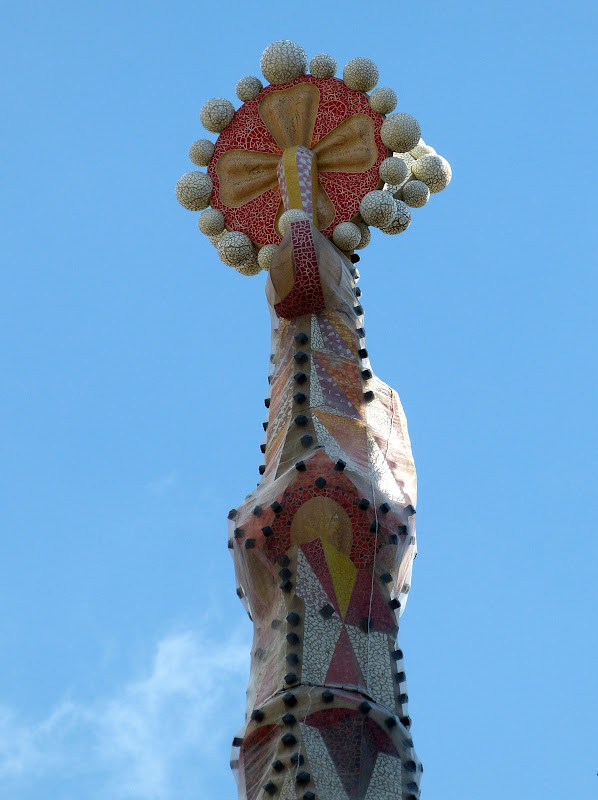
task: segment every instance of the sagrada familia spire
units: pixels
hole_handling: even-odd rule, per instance
[[[310,61],[299,45],[285,40],[270,45],[261,56],[261,71],[270,85],[248,76],[237,82],[238,109],[221,97],[205,102],[200,121],[218,140],[199,139],[189,149],[192,162],[208,170],[188,172],[177,182],[177,198],[184,207],[200,213],[198,226],[215,246],[222,261],[248,277],[267,271],[266,294],[272,321],[268,408],[259,486],[229,513],[229,546],[234,560],[238,595],[253,621],[254,631],[245,725],[233,741],[232,761],[241,800],[418,800],[422,769],[411,738],[403,654],[397,643],[399,619],[409,592],[416,547],[416,477],[405,416],[397,393],[374,375],[366,346],[355,253],[368,245],[373,227],[393,236],[408,229],[412,211],[448,185],[452,175],[448,162],[422,140],[419,123],[407,113],[394,113],[398,98],[390,87],[375,88],[379,71],[370,59],[356,57],[346,65],[340,80],[334,58],[322,53]]]

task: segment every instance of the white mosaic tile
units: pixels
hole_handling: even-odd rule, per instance
[[[353,626],[347,625],[347,631],[362,672],[367,682],[367,687],[374,699],[394,712],[395,704],[395,696],[392,675],[388,639],[386,634],[373,631],[368,634]]]
[[[327,748],[318,730],[304,723],[299,723],[303,742],[309,761],[315,786],[316,793],[319,800],[348,800],[347,794],[343,786]]]
[[[399,758],[390,756],[379,752],[364,800],[396,800],[402,795],[402,775],[401,762]]]

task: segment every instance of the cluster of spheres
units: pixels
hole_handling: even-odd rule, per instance
[[[414,117],[402,112],[394,113],[397,103],[396,93],[388,87],[375,88],[380,77],[374,61],[362,57],[350,60],[343,69],[342,80],[348,88],[366,94],[373,111],[384,117],[379,133],[390,154],[379,166],[379,188],[369,192],[362,198],[357,217],[339,224],[333,229],[332,240],[340,250],[347,252],[366,247],[371,240],[370,226],[392,235],[404,232],[411,223],[411,209],[424,206],[432,193],[438,193],[449,185],[452,175],[449,163],[421,138],[420,125]],[[213,187],[211,178],[206,172],[192,171],[183,175],[176,185],[176,196],[181,206],[193,211],[201,211],[197,225],[216,247],[221,261],[245,275],[254,275],[268,268],[278,245],[269,244],[262,246],[252,241],[247,234],[227,228],[223,212],[210,206]],[[304,49],[290,40],[276,41],[266,48],[261,57],[260,67],[265,79],[272,85],[284,85],[307,73],[317,79],[334,78],[338,69],[334,58],[326,53],[317,55],[309,61]],[[219,134],[231,123],[235,114],[235,105],[223,98],[212,98],[203,105],[200,114],[201,125],[210,133]],[[208,167],[216,146],[209,139],[200,139],[191,145],[188,156],[197,167]],[[259,77],[247,76],[240,79],[236,87],[237,96],[242,103],[255,99],[265,87]],[[306,213],[298,209],[290,209],[281,215],[277,228],[282,239],[292,220],[309,218]]]

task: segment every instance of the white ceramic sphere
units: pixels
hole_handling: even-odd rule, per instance
[[[351,89],[363,92],[370,92],[376,85],[379,78],[379,73],[376,64],[368,58],[359,57],[351,60],[347,63],[343,70],[343,80],[346,86]]]
[[[264,246],[258,251],[257,258],[261,269],[268,271],[273,257],[278,248],[278,246],[274,244],[269,244]]]
[[[253,276],[257,274],[263,270],[258,261],[257,255],[254,248],[253,253],[249,260],[240,265],[235,268],[237,272],[243,275],[248,276]]]
[[[207,167],[213,154],[215,147],[214,143],[206,139],[201,139],[194,142],[189,149],[189,155],[190,159],[196,166]]]
[[[194,171],[184,174],[178,181],[176,187],[176,196],[178,201],[184,208],[194,211],[199,211],[205,209],[209,204],[213,188],[213,184],[211,179],[207,174],[198,171]]]
[[[381,229],[384,233],[391,235],[396,235],[406,230],[409,226],[411,222],[411,213],[407,205],[400,200],[395,200],[395,215],[391,224]]]
[[[413,180],[408,182],[403,186],[402,193],[402,199],[410,208],[419,208],[424,206],[428,201],[430,194],[430,190],[426,184],[418,180]]]
[[[221,211],[213,208],[208,208],[200,214],[198,221],[198,226],[201,232],[208,236],[216,236],[224,231],[225,223],[224,216]]]
[[[424,143],[420,143],[410,150],[410,153],[416,160],[421,157],[425,155],[436,155],[435,149],[428,145]]]
[[[213,235],[208,235],[208,238],[212,245],[217,248],[217,246],[221,238],[228,232],[225,227],[220,233]]]
[[[311,75],[318,79],[323,79],[333,77],[335,76],[337,68],[337,62],[330,54],[322,53],[313,57],[310,63],[310,71]]]
[[[359,245],[361,238],[361,233],[359,228],[354,224],[350,222],[343,222],[335,227],[332,238],[334,243],[340,250],[347,251],[356,249]]]
[[[379,173],[380,177],[386,184],[395,185],[399,185],[405,181],[409,174],[409,169],[405,162],[399,158],[389,157],[382,162],[379,168]]]
[[[260,79],[254,76],[245,76],[238,81],[235,91],[238,98],[243,102],[247,102],[255,98],[263,89],[263,85]]]
[[[397,102],[397,95],[390,87],[378,87],[371,94],[369,100],[371,108],[377,113],[384,115],[390,114],[396,108]]]
[[[305,212],[299,209],[289,209],[282,214],[278,223],[278,227],[281,237],[284,237],[292,221],[293,222],[303,220],[310,219],[309,215]]]
[[[380,228],[387,226],[393,221],[395,214],[395,201],[391,194],[378,190],[374,190],[365,195],[360,204],[360,212],[365,224]]]
[[[226,264],[231,267],[237,267],[242,265],[250,260],[254,252],[254,248],[250,238],[246,234],[236,231],[232,231],[223,235],[220,239],[217,246],[219,258]]]
[[[359,222],[357,225],[361,234],[361,238],[359,244],[355,249],[364,249],[371,241],[371,232],[369,228],[365,223]]]
[[[266,48],[261,56],[260,67],[263,74],[270,84],[282,84],[287,83],[302,75],[306,74],[308,66],[308,59],[304,50],[297,44],[288,40],[281,40],[273,43]]]
[[[450,165],[444,158],[438,155],[426,155],[417,159],[412,166],[411,171],[416,178],[426,184],[432,193],[436,193],[441,191],[448,186],[452,177],[452,173]]]
[[[406,152],[410,150],[418,144],[421,134],[420,125],[414,117],[405,113],[399,112],[386,118],[382,124],[380,135],[383,142],[390,150],[401,152]]]
[[[200,119],[203,126],[209,131],[213,133],[221,133],[232,120],[235,112],[235,109],[231,102],[224,98],[213,98],[205,102],[200,111]]]

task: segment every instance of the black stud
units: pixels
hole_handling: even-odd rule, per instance
[[[279,586],[280,589],[286,593],[288,593],[292,590],[293,586],[293,585],[291,581],[287,579],[282,582]]]
[[[389,583],[393,580],[392,576],[389,572],[383,573],[385,574],[380,575],[380,580],[384,583],[388,584]]]
[[[244,593],[243,589],[239,586],[238,588],[237,586],[236,592],[237,596],[241,599],[244,597]]]
[[[327,603],[321,608],[319,612],[325,619],[328,619],[336,612],[331,604]]]
[[[307,398],[305,394],[302,392],[298,392],[293,395],[294,400],[297,404],[301,404],[305,402]]]
[[[293,765],[298,766],[302,765],[304,762],[304,757],[301,753],[297,752],[291,755],[290,760]]]
[[[383,514],[387,514],[391,510],[391,506],[386,502],[382,504],[381,504],[379,508],[379,509]]]
[[[296,470],[302,472],[306,470],[305,462],[301,461],[297,461],[295,465]]]
[[[302,385],[307,379],[307,377],[305,373],[301,372],[297,372],[294,376],[294,380],[297,384]]]
[[[270,398],[265,398],[264,400],[264,404],[266,408],[270,408]]]
[[[287,567],[291,562],[289,557],[285,554],[282,555],[278,557],[278,564],[282,567]]]
[[[288,684],[294,684],[298,682],[298,678],[295,672],[288,672],[284,677],[284,681]]]
[[[263,788],[265,792],[271,795],[275,794],[278,790],[278,788],[275,783],[274,783],[270,780],[265,784]]]
[[[358,508],[361,510],[366,510],[369,508],[370,504],[369,500],[365,499],[367,498],[362,498],[358,503]]]
[[[230,510],[228,514],[228,518],[229,520],[233,520],[236,516],[238,512],[237,513],[237,509],[234,508]]]
[[[392,652],[392,658],[396,661],[403,659],[403,651],[400,649],[398,649]]]
[[[387,538],[387,543],[393,545],[397,545],[398,543],[398,536],[395,534],[389,534]]]
[[[260,450],[263,454],[264,453],[266,452],[266,444],[264,443],[263,442],[260,446]]]
[[[288,747],[293,746],[297,741],[296,737],[292,733],[288,732],[281,737],[282,744]]]
[[[375,533],[379,531],[380,527],[380,522],[379,524],[378,520],[374,520],[370,525],[369,529],[370,531]]]
[[[405,507],[404,512],[405,512],[407,516],[411,516],[415,514],[416,512],[415,508],[410,504]]]
[[[298,332],[294,337],[295,341],[299,344],[302,345],[306,344],[309,339],[309,338],[305,332]]]
[[[410,760],[409,760],[403,763],[404,769],[408,772],[416,772],[417,768],[417,767],[414,761]]]
[[[363,396],[365,401],[367,402],[371,402],[374,398],[375,396],[373,391],[369,390],[365,392],[364,392]]]
[[[234,547],[234,542],[233,538],[229,538],[228,541],[228,549],[233,549]]]
[[[268,427],[268,422],[266,421],[262,423],[263,429],[265,431],[267,431]]]
[[[279,760],[277,759],[272,763],[272,767],[276,772],[280,772],[284,770],[285,768],[284,764]]]
[[[358,707],[360,712],[364,714],[368,714],[371,709],[371,704],[364,700]]]
[[[252,538],[248,538],[250,539],[246,539],[244,544],[246,549],[254,549],[256,540]]]
[[[262,515],[263,511],[262,507],[258,505],[252,509],[252,514],[258,517]]]
[[[358,351],[358,356],[359,354],[360,358],[364,359],[368,357],[368,352],[366,348],[360,348]]]
[[[323,702],[328,703],[330,703],[334,701],[334,693],[329,689],[327,689],[322,692],[321,698],[322,697]]]
[[[288,712],[282,716],[282,720],[285,725],[291,726],[295,725],[297,721],[295,716],[292,713]]]
[[[240,747],[243,743],[243,738],[241,737],[234,737],[232,743],[234,748],[235,747]]]
[[[354,291],[354,293],[356,297],[360,297],[362,295],[362,291],[360,287],[356,287]]]
[[[291,577],[292,573],[289,569],[285,567],[285,568],[281,569],[278,574],[282,580],[285,580]]]
[[[287,615],[286,620],[291,627],[295,627],[300,624],[301,618],[296,612],[292,612]]]
[[[404,693],[400,694],[398,699],[401,704],[404,705],[409,702],[408,701],[408,694]]]
[[[413,794],[409,794],[408,796],[407,794],[406,800],[418,800],[417,796]]]
[[[314,792],[310,791],[306,791],[303,796],[303,800],[316,800],[316,796]]]
[[[306,448],[311,446],[313,442],[313,438],[314,437],[309,434],[304,434],[300,439],[301,444]]]
[[[398,609],[401,605],[399,600],[397,599],[399,598],[394,598],[390,600],[388,604],[390,608],[394,610]]]
[[[370,633],[368,632],[372,629],[371,622],[368,618],[363,618],[365,619],[362,619],[359,625],[360,629],[365,633]]]
[[[307,362],[309,358],[308,354],[301,350],[296,353],[295,353],[293,357],[296,363],[301,364],[303,364]]]
[[[402,724],[408,730],[411,726],[411,722],[412,724],[411,718],[408,716],[404,716],[400,718],[401,725]]]
[[[290,665],[295,666],[299,663],[299,657],[294,653],[290,653],[286,655],[286,660]]]
[[[402,744],[404,748],[408,749],[413,747],[413,740],[410,736],[409,738],[403,738],[402,740]],[[402,719],[401,717],[401,722],[403,722],[403,719],[407,719],[407,717],[403,717]]]
[[[234,537],[238,539],[243,537],[245,532],[243,528],[238,527],[234,529]]]
[[[302,414],[298,414],[294,419],[295,424],[300,427],[304,427],[308,424],[309,420],[307,416]]]
[[[396,727],[397,723],[395,717],[389,717],[385,719],[385,724],[387,728],[391,729],[395,727]]]
[[[265,718],[265,716],[264,712],[259,709],[254,709],[251,714],[251,719],[255,721],[260,722]]]
[[[271,509],[277,514],[278,514],[282,511],[283,507],[278,501],[274,501],[270,506]]]
[[[341,472],[344,471],[345,467],[346,467],[346,463],[344,460],[340,459],[336,462],[334,469]]]
[[[364,310],[361,304],[357,304],[354,308],[354,310],[357,316],[362,316],[364,312]]]
[[[415,782],[407,782],[406,787],[409,791],[418,793],[419,789],[419,788]]]
[[[259,474],[262,475],[264,474],[266,469],[265,465],[260,465],[258,469]]]
[[[362,327],[360,327],[356,329],[356,332],[360,339],[361,338],[365,338],[366,334],[365,329]]]
[[[285,705],[292,708],[297,704],[297,700],[293,692],[289,691],[284,694],[282,698]]]
[[[294,646],[298,645],[300,641],[299,636],[294,632],[290,632],[286,634],[286,638],[289,645]]]
[[[300,785],[306,785],[310,780],[311,777],[309,772],[303,771],[298,772],[296,776],[296,783]]]
[[[267,538],[271,537],[274,533],[273,529],[269,526],[265,526],[261,528],[263,535]]]
[[[361,376],[363,380],[367,380],[371,379],[373,375],[372,371],[368,368],[365,369],[361,371]]]
[[[326,479],[321,476],[315,480],[315,486],[320,489],[323,489],[326,485]]]
[[[405,672],[400,672],[395,675],[395,682],[400,683],[406,680],[406,676]]]
[[[282,623],[282,621],[277,619],[275,619],[271,621],[271,628],[273,629],[277,629],[281,627]]]
[[[237,769],[239,764],[239,760],[237,759],[230,761],[230,767],[232,770],[236,770]]]
[[[406,536],[407,534],[407,526],[405,525],[399,525],[398,527],[397,525],[398,534],[401,536]]]
[[[360,256],[357,254],[354,253],[350,255],[350,259],[352,263],[358,263],[360,260]]]

